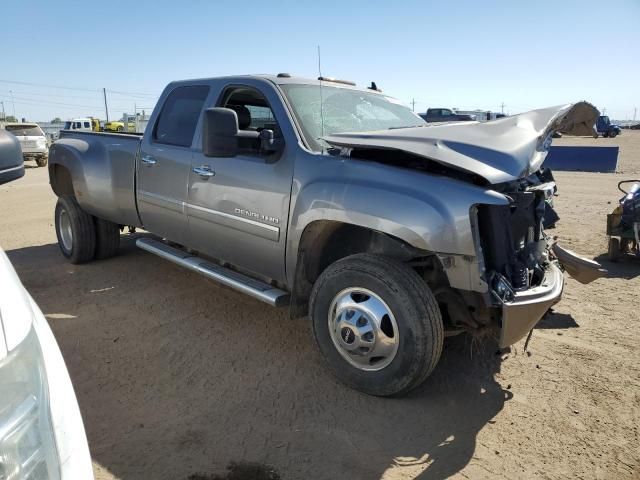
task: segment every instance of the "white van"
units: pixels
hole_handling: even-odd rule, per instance
[[[87,117],[88,118],[78,118],[70,120],[65,122],[64,128],[65,130],[84,131],[94,131],[92,125],[92,119]]]

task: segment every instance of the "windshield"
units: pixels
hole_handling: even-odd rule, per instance
[[[44,134],[40,127],[36,125],[7,125],[5,128],[13,134],[17,136],[44,136]]]
[[[305,138],[312,149],[320,151],[324,142],[319,138],[333,133],[370,131],[406,127],[425,126],[425,121],[395,99],[383,95],[337,87],[309,85],[286,84],[281,86],[293,109],[295,116],[303,131]],[[322,116],[325,122],[321,122],[320,91],[322,89]]]

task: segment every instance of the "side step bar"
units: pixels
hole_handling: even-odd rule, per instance
[[[150,238],[141,238],[136,240],[136,245],[140,248],[188,269],[203,275],[233,289],[249,295],[257,299],[276,307],[285,306],[290,302],[290,293],[237,272],[205,260],[199,257],[168,245],[158,240]]]

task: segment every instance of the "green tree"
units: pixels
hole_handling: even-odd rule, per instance
[[[52,123],[62,123],[62,121],[59,117],[55,117],[51,122]]]

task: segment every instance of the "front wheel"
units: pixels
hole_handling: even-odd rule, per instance
[[[336,377],[348,386],[368,394],[379,396],[402,395],[421,384],[435,368],[441,353],[443,341],[443,323],[436,300],[429,288],[416,272],[406,265],[388,258],[369,254],[357,254],[342,259],[329,266],[316,281],[310,299],[310,314],[315,339],[321,354]]]
[[[55,226],[59,247],[62,253],[71,263],[76,264],[84,263],[94,258],[96,242],[96,235],[93,217],[81,209],[74,196],[63,196],[58,198],[55,211]]]

